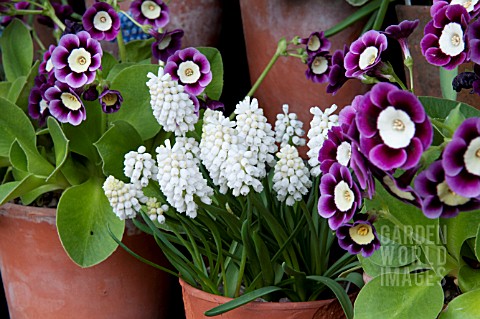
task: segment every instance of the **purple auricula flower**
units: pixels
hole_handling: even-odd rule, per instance
[[[375,228],[369,221],[359,220],[351,224],[344,224],[339,227],[336,232],[339,246],[350,253],[355,255],[361,253],[363,257],[370,257],[375,251],[379,249],[381,245]]]
[[[54,68],[55,75],[58,80],[65,83],[74,88],[79,88],[94,81],[96,74],[96,70],[101,67],[101,60],[103,52],[100,43],[91,37],[87,31],[82,31],[77,34],[67,34],[61,37],[58,45],[54,50],[51,57]]]
[[[305,72],[306,78],[316,83],[326,83],[329,79],[329,75],[331,64],[331,57],[328,53],[328,51],[322,51],[320,52],[314,53],[308,56],[307,63],[308,68]]]
[[[49,74],[54,72],[53,64],[51,58],[52,53],[56,47],[56,46],[52,44],[52,45],[49,46],[48,50],[45,51],[42,61],[39,66],[39,74]]]
[[[84,91],[82,94],[83,99],[87,101],[94,101],[98,99],[99,98],[99,94],[96,86],[95,85],[91,85],[85,90]]]
[[[120,92],[116,90],[111,90],[107,88],[99,95],[99,101],[102,107],[103,112],[108,114],[117,112],[120,108],[123,101],[123,98]]]
[[[464,7],[470,15],[471,17],[475,17],[478,13],[480,9],[480,2],[477,0],[453,0],[449,1],[443,0],[433,0],[433,4],[431,7],[430,11],[430,15],[433,17],[439,9],[440,9],[445,6],[450,5],[460,5]]]
[[[452,139],[446,146],[444,150],[442,162],[445,173],[445,178],[452,191],[461,196],[480,199],[480,117],[476,117],[465,119],[456,130],[452,137]]]
[[[151,26],[156,29],[162,28],[168,24],[169,20],[169,9],[167,5],[161,0],[136,0],[131,3],[130,8],[131,13],[133,18],[139,23],[143,25],[147,24]]]
[[[397,25],[392,25],[387,27],[383,33],[389,37],[398,41],[404,55],[404,59],[411,57],[407,39],[413,32],[417,27],[419,23],[419,19],[417,19],[412,21],[408,20],[404,20]]]
[[[469,25],[467,32],[467,36],[469,48],[469,59],[473,62],[479,65],[480,61],[480,20],[477,20]]]
[[[302,44],[306,45],[306,51],[308,55],[308,56],[315,55],[320,52],[327,51],[329,50],[331,46],[331,42],[324,36],[324,32],[322,31],[320,32],[314,32],[309,35],[310,36],[306,38],[302,38],[298,41]]]
[[[76,34],[80,32],[81,31],[85,31],[85,30],[82,23],[81,23],[67,19],[65,21],[65,29],[62,33],[62,36],[66,34]]]
[[[200,108],[204,109],[219,110],[224,111],[225,109],[224,103],[220,102],[222,101],[214,100],[210,99],[207,95],[205,98],[205,100],[200,100]]]
[[[86,119],[86,110],[84,105],[78,94],[76,93],[74,89],[67,84],[59,81],[56,81],[54,86],[46,90],[45,94],[45,98],[48,103],[50,114],[62,123],[69,123],[75,126],[80,124],[84,120]]]
[[[331,65],[330,70],[328,76],[328,84],[325,92],[335,95],[340,88],[350,79],[345,76],[346,70],[344,66],[344,60],[345,56],[348,52],[349,49],[347,45],[344,45],[344,50],[336,50],[333,54],[331,60]]]
[[[469,14],[463,6],[459,5],[446,5],[438,10],[432,20],[428,22],[424,29],[424,36],[420,42],[422,53],[430,64],[443,67],[449,70],[453,69],[465,61],[467,57],[467,45],[465,39],[465,34],[470,18]]]
[[[452,81],[452,86],[455,91],[459,92],[463,89],[471,89],[470,94],[476,93],[476,94],[480,95],[480,65],[474,63],[474,72],[467,72],[469,71],[459,73]]]
[[[333,230],[335,230],[343,224],[348,222],[353,216],[362,203],[362,199],[360,191],[357,185],[354,181],[348,168],[338,163],[333,163],[328,173],[323,175],[320,182],[320,197],[318,201],[318,211],[320,216],[328,219],[329,227]]]
[[[322,145],[319,152],[318,159],[320,166],[321,171],[325,174],[329,172],[330,168],[334,163],[338,163],[344,166],[348,167],[350,163],[352,149],[351,143],[343,131],[348,129],[344,126],[334,126],[327,132],[327,138]]]
[[[421,197],[421,207],[425,216],[432,219],[440,217],[445,218],[449,218],[457,216],[462,211],[468,211],[480,208],[480,201],[475,199],[462,196],[453,191],[445,179],[445,173],[441,159],[433,163],[425,170],[418,174],[414,182],[415,188]]]
[[[39,126],[43,126],[45,124],[45,120],[50,113],[48,107],[48,102],[45,98],[45,91],[54,85],[55,81],[53,74],[50,74],[48,77],[41,75],[36,76],[34,80],[34,87],[30,90],[28,109],[29,116],[34,119],[38,120]]]
[[[422,153],[431,145],[433,137],[433,129],[429,119],[419,99],[413,93],[399,89],[393,84],[382,82],[374,85],[370,91],[366,93],[357,112],[356,119],[357,128],[360,134],[360,147],[362,152],[372,164],[382,170],[388,171],[400,168],[405,170],[415,167],[420,160]]]
[[[173,55],[169,57],[165,66],[165,72],[170,74],[173,80],[177,80],[180,84],[185,86],[185,92],[197,95],[203,92],[205,88],[212,80],[212,74],[209,61],[202,53],[193,47],[189,47],[181,50],[176,51]]]
[[[184,31],[180,29],[176,29],[168,32],[159,33],[156,29],[152,34],[156,41],[152,43],[152,55],[157,59],[162,61],[166,63],[168,58],[181,48],[182,39],[184,35]]]
[[[349,52],[345,55],[344,66],[346,70],[346,77],[362,78],[362,75],[371,73],[381,62],[381,53],[387,49],[388,43],[386,36],[378,31],[370,30],[352,43],[349,48]]]
[[[96,2],[90,7],[86,10],[82,18],[82,22],[84,27],[86,31],[90,33],[91,37],[97,40],[103,40],[110,41],[116,38],[117,35],[120,30],[120,19],[115,9],[109,4],[105,2]]]
[[[411,185],[413,179],[418,171],[418,164],[416,167],[409,169],[405,171],[399,176],[395,176],[390,172],[386,172],[377,168],[372,168],[372,172],[378,181],[383,185],[385,190],[398,199],[404,202],[415,206],[420,208],[420,198],[416,191]]]

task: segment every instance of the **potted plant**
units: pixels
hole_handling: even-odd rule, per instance
[[[330,130],[328,138],[320,149],[319,158],[322,175],[320,183],[319,214],[332,220],[340,246],[358,256],[365,274],[366,284],[359,293],[354,306],[355,318],[411,318],[474,318],[478,316],[478,236],[480,212],[480,112],[472,106],[451,99],[428,96],[417,96],[414,65],[418,62],[410,54],[408,38],[419,24],[419,20],[411,21],[405,20],[382,31],[369,31],[349,45],[343,61],[336,66],[343,72],[330,73],[330,78],[341,82],[355,78],[374,85],[367,93],[358,96],[339,115],[339,126]],[[424,59],[437,68],[451,70],[469,61],[475,65],[473,72],[462,72],[444,85],[442,92],[466,90],[473,95],[478,95],[478,43],[476,7],[469,11],[467,5],[437,1],[431,9],[431,17],[425,28],[420,45]],[[404,66],[410,81],[405,85],[383,53],[393,40],[402,48]],[[362,203],[351,217],[344,212],[345,204],[352,205],[356,201]],[[347,167],[342,165],[339,155],[348,146],[351,151]],[[361,198],[353,196],[356,187],[363,189]],[[346,216],[347,223],[337,223],[335,218]],[[352,178],[357,186],[344,187]]]

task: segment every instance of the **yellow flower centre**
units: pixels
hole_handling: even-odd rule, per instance
[[[103,17],[100,17],[100,22],[105,23],[107,20],[105,16],[101,16]]]
[[[194,72],[191,68],[187,68],[185,71],[185,75],[187,76],[191,76],[195,73]]]
[[[350,228],[349,231],[350,238],[357,244],[362,245],[367,245],[371,243],[375,238],[371,226],[366,224],[360,224]]]
[[[78,56],[77,63],[81,65],[85,65],[87,61],[85,57],[81,56],[79,58]]]
[[[118,99],[117,95],[112,93],[107,93],[102,99],[104,103],[108,106],[110,106],[115,105],[115,104],[118,100]]]
[[[350,190],[346,190],[344,193],[344,197],[347,202],[348,200],[348,202],[352,200],[351,190],[350,192]]]
[[[472,3],[471,1],[466,1],[468,2],[464,2],[463,5],[466,9],[468,9]]]
[[[477,150],[475,154],[476,157],[479,158],[480,158],[480,148],[478,149]]]
[[[404,131],[405,129],[405,125],[401,120],[397,119],[396,118],[393,122],[393,128],[398,131]]]
[[[151,11],[155,10],[155,6],[154,5],[150,5],[149,4],[148,9]]]
[[[361,225],[357,230],[357,234],[361,236],[366,236],[369,232],[369,228],[367,226],[363,225]]]
[[[460,45],[461,41],[461,39],[459,35],[458,34],[454,34],[451,39],[452,44],[453,46],[457,46]]]

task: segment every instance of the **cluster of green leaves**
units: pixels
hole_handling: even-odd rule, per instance
[[[84,101],[88,118],[78,126],[60,123],[53,117],[48,118],[46,127],[40,127],[28,117],[28,98],[38,72],[39,61],[34,61],[34,49],[31,33],[24,23],[16,19],[4,31],[0,41],[6,80],[0,83],[0,169],[2,180],[0,187],[0,205],[18,198],[23,205],[36,205],[36,200],[46,193],[56,192],[61,195],[57,208],[57,228],[63,246],[74,262],[83,267],[92,266],[108,258],[119,245],[111,238],[108,228],[116,237],[122,238],[125,224],[114,215],[102,188],[106,176],[113,175],[118,179],[126,181],[123,171],[123,155],[145,144],[150,150],[162,143],[168,136],[154,118],[150,104],[150,97],[146,82],[149,71],[157,75],[158,65],[151,64],[150,44],[141,40],[129,42],[126,47],[128,53],[126,61],[118,62],[109,52],[104,52],[102,60],[102,70],[97,73],[97,81],[109,84],[109,88],[121,92],[124,100],[120,110],[113,114],[104,114],[98,101],[90,102]],[[219,99],[223,84],[223,68],[220,54],[215,48],[198,48],[210,60],[214,79],[205,90],[211,99]]]
[[[374,278],[360,291],[355,304],[355,318],[412,318],[421,313],[423,318],[437,318],[443,308],[445,295],[441,284],[446,276],[455,276],[462,294],[448,304],[448,309],[440,314],[441,319],[465,318],[477,318],[480,311],[478,300],[480,289],[480,268],[472,267],[480,262],[480,210],[469,212],[461,212],[457,217],[446,219],[441,218],[431,219],[425,217],[421,210],[390,195],[378,182],[374,198],[365,202],[366,209],[371,212],[376,212],[379,216],[375,224],[382,244],[381,248],[368,258],[359,258],[365,273]],[[435,133],[434,144],[424,155],[423,160],[426,167],[440,156],[443,142],[451,137],[457,126],[467,117],[480,117],[480,111],[468,105],[451,100],[429,97],[419,97],[436,128]]]

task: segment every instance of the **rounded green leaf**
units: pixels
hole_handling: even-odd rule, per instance
[[[57,210],[57,226],[60,239],[64,248],[71,259],[81,267],[87,267],[92,266],[101,262],[110,256],[116,249],[118,245],[112,238],[108,230],[108,226],[116,238],[122,238],[125,223],[118,218],[113,212],[111,207],[102,189],[103,179],[93,177],[86,182],[80,185],[71,187],[64,192],[60,199]]]
[[[5,29],[0,39],[0,43],[2,54],[2,63],[6,77],[9,82],[13,82],[19,77],[28,75],[32,66],[33,56],[33,43],[30,32],[25,24],[18,19],[14,19]]]
[[[452,300],[448,305],[447,309],[441,314],[440,319],[478,319],[480,312],[480,302],[479,304],[480,296],[480,288],[466,293],[459,296]]]
[[[223,87],[223,63],[221,55],[219,50],[215,48],[211,47],[198,47],[197,49],[209,59],[212,75],[212,80],[209,85],[205,88],[205,92],[210,99],[216,100],[220,99]]]
[[[433,319],[437,317],[443,306],[443,291],[439,281],[434,279],[437,277],[431,272],[411,274],[383,274],[373,279],[362,288],[355,302],[354,313],[354,319],[365,319],[378,318],[399,319],[412,318]]]
[[[480,288],[480,270],[478,269],[471,268],[471,267],[467,265],[463,265],[460,269],[458,275],[458,283],[461,290],[461,291],[465,292],[478,289]]]

